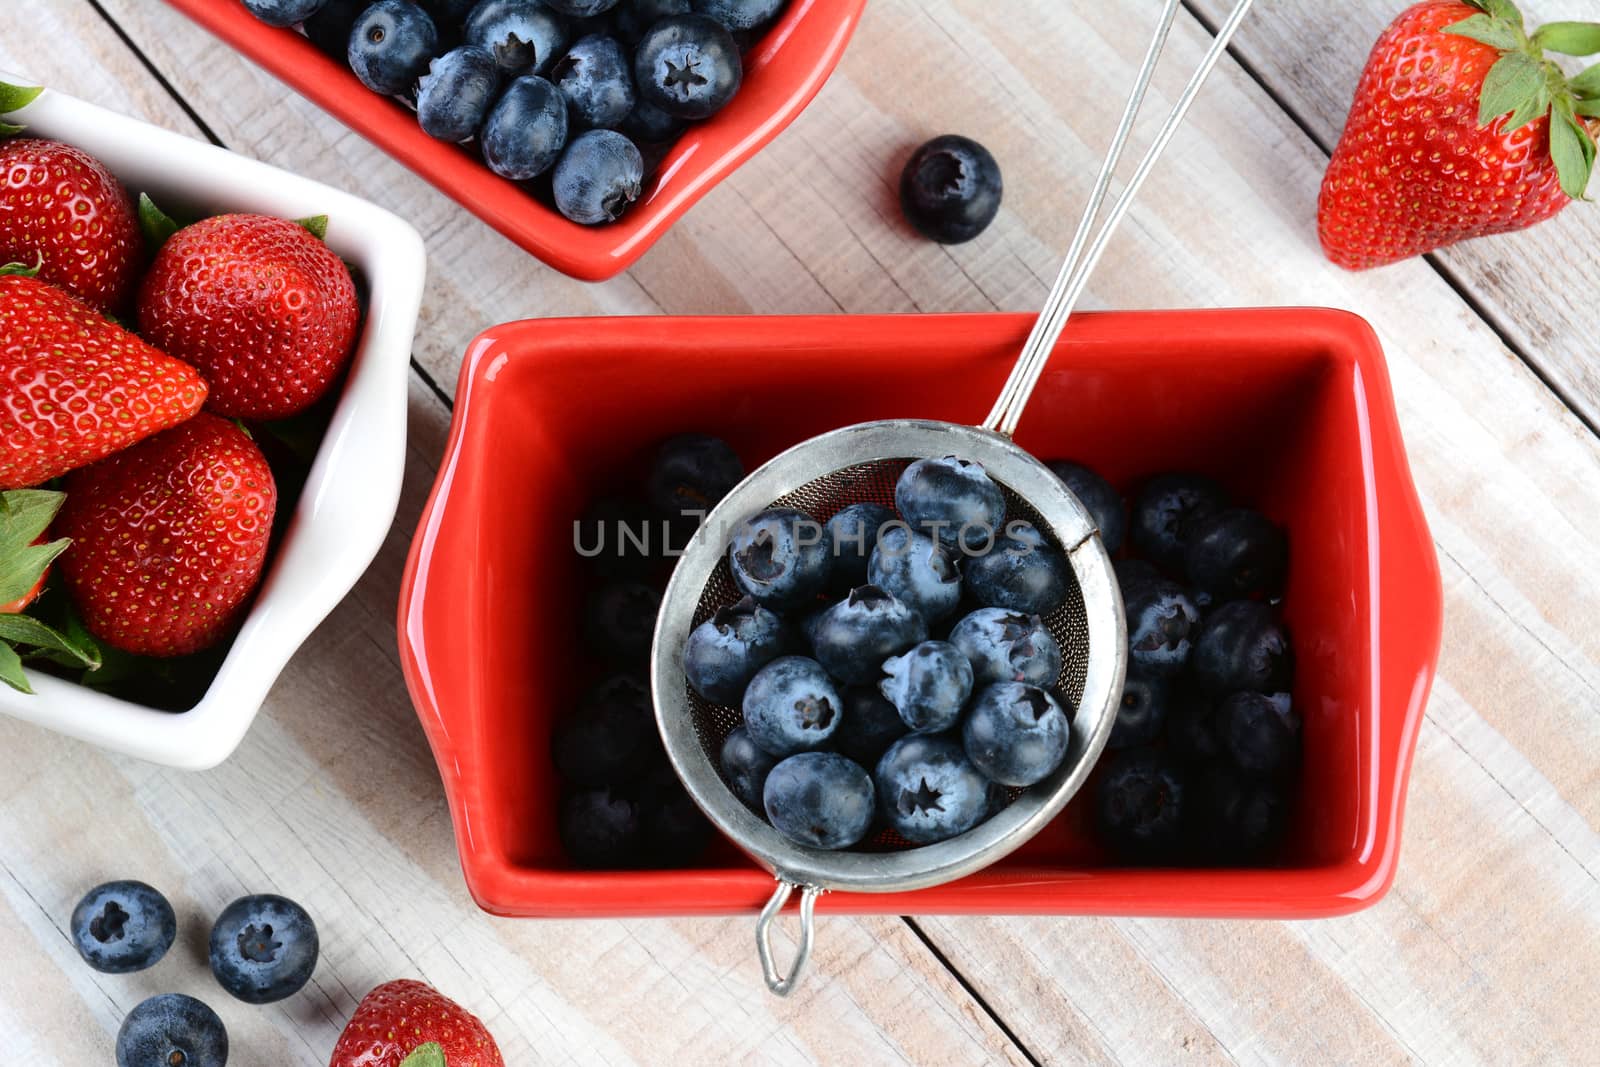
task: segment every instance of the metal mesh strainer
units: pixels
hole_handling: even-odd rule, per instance
[[[1121,692],[1127,651],[1124,613],[1109,558],[1086,509],[1049,470],[1009,439],[1075,302],[1115,228],[1252,2],[1240,0],[1091,243],[1089,236],[1181,0],[1165,0],[1163,15],[1062,271],[1030,338],[987,420],[979,427],[923,420],[893,420],[846,427],[803,442],[757,469],[716,506],[684,552],[664,594],[652,652],[652,687],[658,721],[669,757],[691,795],[721,831],[775,873],[779,885],[759,919],[757,943],[768,987],[782,996],[790,991],[811,950],[815,897],[823,891],[894,892],[940,884],[979,870],[1022,845],[1049,821],[1084,783],[1111,730]],[[822,521],[847,504],[870,500],[892,506],[894,483],[907,464],[919,458],[955,456],[980,463],[1007,495],[1009,518],[1026,518],[1067,554],[1075,581],[1071,596],[1046,622],[1062,646],[1065,666],[1057,689],[1076,712],[1068,754],[1054,775],[1026,790],[1014,790],[1006,807],[964,835],[916,848],[885,832],[854,850],[830,852],[794,845],[743,804],[725,784],[718,768],[721,741],[742,720],[738,709],[710,704],[691,692],[681,666],[681,652],[692,628],[737,597],[724,557],[728,537],[740,522],[775,504],[798,506]],[[801,939],[787,977],[775,968],[769,941],[772,922],[795,888],[801,886]]]

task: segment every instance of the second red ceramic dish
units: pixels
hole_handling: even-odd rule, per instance
[[[468,885],[482,907],[502,915],[619,916],[754,911],[771,893],[772,877],[724,841],[693,870],[603,872],[572,869],[557,842],[555,811],[559,791],[548,751],[552,723],[570,708],[585,680],[571,669],[582,657],[572,622],[584,580],[572,554],[572,524],[591,496],[664,436],[690,430],[727,437],[750,468],[797,441],[849,423],[908,416],[974,422],[985,414],[1032,324],[1031,316],[978,316],[549,320],[497,326],[474,342],[463,367],[448,452],[410,553],[398,614],[403,668],[444,780]],[[1394,878],[1408,769],[1439,650],[1442,607],[1438,564],[1408,470],[1382,354],[1368,325],[1344,312],[1292,309],[1077,315],[1033,398],[1016,440],[1038,456],[1086,461],[1124,488],[1160,470],[1183,466],[1210,474],[1288,528],[1292,560],[1285,607],[1299,658],[1294,698],[1305,719],[1305,759],[1289,848],[1277,867],[1227,870],[1123,868],[1108,860],[1086,830],[1084,796],[1021,850],[973,877],[911,894],[828,894],[818,907],[842,912],[1118,914],[1303,918],[1348,912],[1378,900]]]
[[[254,18],[238,0],[166,0],[170,4],[372,141],[520,246],[556,269],[583,280],[601,281],[620,273],[647,251],[697,201],[785,129],[814,98],[838,64],[862,14],[866,0],[793,0],[780,20],[745,57],[745,80],[736,99],[710,120],[694,125],[674,146],[646,186],[644,196],[616,223],[592,228],[573,223],[518,184],[500,178],[487,169],[474,148],[441,143],[422,132],[413,113],[395,100],[368,91],[344,65],[324,54],[294,30],[272,28]]]

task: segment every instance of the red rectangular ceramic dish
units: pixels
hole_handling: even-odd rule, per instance
[[[422,132],[411,109],[365,88],[345,65],[324,54],[294,30],[273,28],[255,19],[238,0],[167,0],[173,6],[386,151],[516,243],[551,266],[579,279],[599,281],[620,273],[640,257],[699,199],[785,129],[816,95],[840,61],[867,0],[793,0],[780,20],[745,57],[745,76],[739,95],[711,120],[693,125],[664,158],[640,199],[619,222],[592,228],[571,222],[519,184],[499,178],[484,165],[474,146],[446,145]]]
[[[406,679],[442,772],[467,882],[482,907],[505,916],[623,916],[754,911],[771,894],[772,877],[724,842],[699,870],[608,872],[573,870],[563,857],[554,826],[558,788],[547,751],[552,721],[570,707],[582,681],[569,668],[580,656],[573,618],[583,578],[571,551],[572,523],[596,488],[664,436],[693,429],[726,436],[750,468],[803,438],[850,423],[893,417],[981,420],[1026,337],[1031,316],[970,316],[549,320],[497,326],[475,341],[463,366],[448,453],[410,554],[398,616]],[[1410,476],[1382,354],[1367,323],[1342,311],[1287,309],[1087,314],[1075,317],[1024,418],[1016,441],[1040,457],[1084,460],[1122,486],[1175,466],[1209,473],[1288,528],[1292,557],[1286,605],[1298,659],[1294,697],[1305,718],[1305,761],[1289,848],[1276,867],[1224,870],[1123,868],[1106,859],[1085,832],[1082,796],[1032,842],[987,870],[946,886],[897,895],[827,894],[818,907],[836,912],[1112,914],[1302,918],[1349,912],[1378,900],[1394,878],[1407,773],[1438,653],[1442,607],[1438,564]]]

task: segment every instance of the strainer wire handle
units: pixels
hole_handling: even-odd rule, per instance
[[[780,973],[774,960],[771,942],[771,929],[797,885],[780,879],[772,896],[760,914],[756,929],[757,946],[765,980],[770,991],[779,996],[787,996],[794,988],[811,954],[814,936],[814,904],[823,891],[813,886],[800,887],[802,892],[799,910],[800,924],[800,939],[787,975]]]
[[[1136,196],[1251,7],[1254,0],[1239,0],[1222,27],[1132,176],[1110,210],[1096,236],[1085,251],[1088,234],[1108,194],[1111,177],[1131,132],[1177,11],[1179,0],[1166,0],[1161,19],[1061,271],[1019,359],[982,427],[1011,436],[1076,304],[1115,231],[1131,207]]]

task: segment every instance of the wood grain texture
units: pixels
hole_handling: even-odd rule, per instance
[[[1431,258],[1443,276],[1470,295],[1489,321],[1594,426],[1600,426],[1600,361],[1596,361],[1596,337],[1600,330],[1600,303],[1588,297],[1600,286],[1600,264],[1591,253],[1600,239],[1600,212],[1591,204],[1573,204],[1551,221],[1531,230],[1472,241],[1441,251]],[[1327,154],[1337,144],[1357,81],[1374,40],[1406,4],[1395,0],[1361,0],[1333,5],[1306,0],[1286,0],[1268,5],[1239,30],[1232,47]],[[1595,20],[1600,14],[1593,0],[1518,0],[1529,26],[1560,20]],[[1228,0],[1186,0],[1214,27],[1230,8]],[[1583,70],[1584,60],[1564,59],[1569,71]]]
[[[393,536],[365,581],[292,664],[238,758],[210,775],[181,776],[106,757],[15,723],[0,723],[0,744],[23,770],[0,785],[0,1034],[61,1063],[95,1062],[146,979],[95,979],[76,964],[59,928],[81,888],[126,869],[131,847],[190,914],[208,913],[261,879],[308,902],[330,932],[317,989],[282,1010],[221,1010],[266,1063],[316,1063],[364,987],[402,971],[430,977],[485,1014],[512,1062],[905,1062],[1196,1063],[1584,1062],[1600,1025],[1592,995],[1600,969],[1600,607],[1600,445],[1495,331],[1529,354],[1580,352],[1593,309],[1514,298],[1494,278],[1538,276],[1548,241],[1595,235],[1577,207],[1533,234],[1467,246],[1449,257],[1494,247],[1511,261],[1481,276],[1419,262],[1354,276],[1327,265],[1316,248],[1313,208],[1332,130],[1365,51],[1388,13],[1374,0],[1326,14],[1304,0],[1280,0],[1247,23],[1238,49],[1272,92],[1234,62],[1224,62],[1091,284],[1086,307],[1325,304],[1362,312],[1384,339],[1416,476],[1441,556],[1447,617],[1441,677],[1419,742],[1400,877],[1381,905],[1348,919],[1302,924],[1015,919],[824,920],[813,978],[792,1003],[771,1001],[758,985],[742,920],[514,923],[478,915],[462,889],[437,781],[394,665],[392,610],[404,544],[443,444],[444,406],[418,385],[405,499]],[[214,133],[233,148],[363,194],[407,216],[427,235],[432,271],[415,355],[448,394],[468,338],[497,320],[557,314],[963,310],[1035,308],[1054,274],[1156,10],[1145,0],[1066,5],[1039,0],[875,0],[839,73],[795,126],[715,192],[626,276],[595,287],[546,270],[419,179],[166,8],[149,0],[101,0],[106,13]],[[0,64],[22,67],[67,90],[191,133],[195,124],[83,0],[21,0],[33,15],[0,34]],[[985,239],[948,250],[917,240],[897,217],[892,177],[912,144],[951,129],[980,136],[1007,167],[1007,208]],[[1168,103],[1207,41],[1202,20],[1183,16],[1150,108]],[[153,973],[162,986],[207,989],[202,960],[188,957]]]

